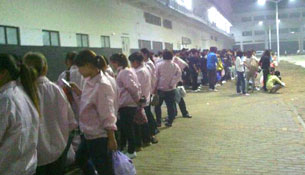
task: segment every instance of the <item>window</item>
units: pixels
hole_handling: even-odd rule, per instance
[[[163,47],[162,42],[159,42],[153,41],[153,50],[156,51],[162,51],[163,49]]]
[[[242,36],[252,36],[252,31],[244,31],[243,33],[242,31]]]
[[[163,25],[165,28],[172,29],[172,22],[170,20],[164,19],[163,21]]]
[[[156,25],[161,26],[161,18],[157,16],[153,15],[149,13],[146,13],[145,11],[144,15],[145,21],[148,23]]]
[[[213,40],[218,41],[218,38],[216,37],[213,38],[215,39]]]
[[[266,19],[271,20],[275,20],[275,15],[268,15],[267,14]]]
[[[104,48],[110,48],[110,37],[108,36],[101,36],[101,47]]]
[[[254,21],[261,21],[265,19],[265,16],[254,16]]]
[[[293,13],[290,13],[289,17],[292,18],[299,18],[301,14],[297,12]]]
[[[184,37],[182,37],[182,45],[187,45],[192,43],[190,38]]]
[[[287,28],[282,28],[284,29],[279,29],[279,33],[285,34],[283,33],[289,33],[289,29]]]
[[[46,46],[60,46],[59,36],[59,32],[58,31],[54,31],[42,30],[43,36],[43,45]]]
[[[252,21],[252,17],[242,17],[241,20],[243,22],[247,22]]]
[[[173,50],[173,45],[174,44],[170,43],[165,42],[165,49],[169,50]]]
[[[279,14],[279,19],[284,19],[288,18],[288,14]]]
[[[264,30],[260,30],[258,31],[254,31],[254,34],[257,35],[264,35],[265,33],[265,31]]]
[[[89,38],[88,34],[76,34],[77,43],[77,47],[89,47]]]
[[[243,41],[243,43],[252,43],[252,41]]]
[[[19,45],[19,28],[15,27],[5,26],[0,26],[0,44],[13,45]]]
[[[146,48],[150,50],[151,48],[151,41],[145,40],[138,40],[139,45],[139,49],[144,48]]]
[[[300,29],[298,28],[290,28],[290,32],[292,32],[296,33],[300,32]]]
[[[214,40],[214,37],[212,36],[209,37],[211,38],[209,39]]]

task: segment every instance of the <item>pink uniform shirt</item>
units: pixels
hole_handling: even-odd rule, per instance
[[[116,81],[112,75],[111,75],[107,72],[104,73],[104,74],[110,82],[112,87],[115,94],[114,102],[115,112],[116,116],[118,117],[119,101],[119,89],[118,89]]]
[[[151,74],[149,70],[145,65],[142,65],[135,69],[134,69],[136,73],[138,80],[141,86],[142,96],[145,96],[146,100],[146,106],[148,106],[150,101],[151,89]]]
[[[173,58],[173,62],[177,64],[181,70],[182,72],[185,68],[186,66],[187,68],[188,64],[186,62],[179,57],[176,56]]]
[[[123,107],[137,107],[137,102],[140,100],[141,96],[141,89],[140,84],[138,80],[137,76],[134,70],[129,68],[122,69],[122,67],[119,67],[118,70],[118,74],[116,79],[119,90],[119,98],[120,108]]]
[[[154,89],[159,90],[166,91],[170,91],[175,89],[178,82],[180,81],[181,77],[182,74],[180,69],[177,64],[176,64],[171,60],[164,60],[156,65],[156,73],[157,79],[156,88]]]
[[[80,103],[80,114],[79,123],[81,131],[84,133],[86,139],[95,139],[104,137],[105,139],[107,136],[107,130],[117,130],[116,124],[115,107],[114,101],[115,97],[115,93],[110,82],[107,78],[103,73],[99,73],[99,74],[92,78],[87,78],[84,88],[82,92]]]
[[[156,68],[154,63],[149,59],[145,62],[145,66],[149,69],[151,76],[151,93],[153,93],[156,83],[157,78],[156,77]]]
[[[62,154],[67,144],[68,139],[70,131],[77,128],[77,123],[75,119],[74,114],[70,105],[62,89],[55,84],[50,81],[47,77],[43,76],[37,79],[39,93],[40,103],[40,111],[41,115],[40,119],[39,134],[37,150],[38,152],[38,165],[40,166],[48,164],[53,162],[57,160]]]

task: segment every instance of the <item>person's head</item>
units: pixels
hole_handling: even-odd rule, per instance
[[[128,62],[127,58],[124,54],[120,53],[115,53],[117,54],[113,54],[110,58],[110,64],[114,67],[112,68],[117,69],[118,67],[122,67],[123,69],[127,67],[128,67]]]
[[[275,71],[274,74],[275,75],[278,77],[280,77],[281,73],[280,75],[280,71]]]
[[[84,50],[80,52],[79,53],[75,59],[75,63],[76,65],[79,69],[80,74],[84,76],[85,77],[93,77],[98,74],[99,71],[103,69],[104,60],[99,56],[97,56],[95,52],[91,50]]]
[[[18,66],[16,61],[13,56],[6,54],[0,54],[0,87],[1,87],[11,81],[16,80],[20,78],[21,83],[25,91],[29,97],[32,101],[39,114],[39,100],[37,91],[37,87],[36,80],[38,76],[36,71],[34,68],[30,68],[26,65],[22,63]]]
[[[269,59],[271,57],[270,52],[269,50],[265,50],[263,54],[263,57],[267,57]]]
[[[71,66],[74,65],[74,61],[77,55],[77,52],[73,51],[74,52],[69,52],[66,54],[65,63],[68,69],[70,69]]]
[[[143,54],[140,52],[136,52],[132,54],[128,57],[128,58],[130,62],[132,67],[135,68],[137,68],[143,64],[144,58]]]
[[[143,55],[144,56],[144,60],[147,61],[149,59],[150,55],[150,51],[146,48],[142,48],[140,51]]]
[[[243,58],[243,52],[241,51],[237,51],[236,56],[241,58],[242,56]]]
[[[246,52],[246,54],[247,58],[251,58],[253,56],[253,52],[249,50],[249,51]]]
[[[48,70],[47,61],[45,57],[42,53],[34,52],[29,52],[25,54],[22,60],[23,60],[23,63],[27,65],[27,66],[35,69],[39,77],[40,76],[46,76]]]
[[[210,47],[210,52],[217,53],[217,47]]]
[[[163,51],[163,59],[166,60],[172,60],[173,59],[173,55],[172,51],[166,49],[166,50]]]

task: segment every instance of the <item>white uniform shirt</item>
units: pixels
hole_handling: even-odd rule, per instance
[[[63,91],[55,84],[50,81],[45,77],[39,77],[37,81],[38,82],[38,86],[40,98],[40,109],[41,115],[40,119],[39,136],[37,149],[38,151],[38,166],[46,165],[55,161],[60,157],[64,150],[67,144],[67,141],[69,136],[69,132],[76,128],[77,124],[75,119],[74,114],[66,97]]]
[[[37,158],[37,145],[38,137],[39,117],[38,113],[29,97],[25,93],[22,87],[16,84],[16,81],[11,81],[0,88],[0,175],[32,175],[36,172]]]

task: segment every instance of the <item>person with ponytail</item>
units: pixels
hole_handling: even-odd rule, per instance
[[[115,54],[110,57],[110,62],[113,67],[117,72],[116,80],[119,91],[119,109],[120,121],[121,133],[120,146],[120,150],[122,150],[126,147],[126,143],[128,140],[128,150],[126,154],[131,159],[136,157],[135,146],[135,137],[134,122],[134,118],[136,114],[138,105],[141,98],[141,87],[136,74],[134,70],[130,69],[128,65],[128,60],[124,54]]]
[[[35,69],[38,75],[38,77],[36,81],[38,86],[38,92],[40,99],[40,111],[41,113],[37,148],[38,154],[38,165],[36,175],[64,175],[64,171],[66,160],[67,155],[67,151],[65,151],[67,145],[70,132],[77,128],[77,124],[71,107],[64,93],[61,88],[51,81],[46,77],[48,68],[46,59],[44,55],[40,53],[33,52],[29,52],[24,56],[22,61],[29,67]]]
[[[0,54],[0,129],[0,174],[3,175],[31,175],[35,174],[37,163],[37,150],[39,119],[39,101],[37,91],[37,87],[35,81],[37,77],[35,70],[28,67],[22,63],[19,68],[13,56],[6,54]]]
[[[81,132],[83,133],[82,140],[76,155],[76,161],[82,170],[84,174],[88,175],[95,174],[95,170],[100,174],[113,175],[112,162],[112,151],[117,150],[117,144],[114,133],[117,129],[116,123],[115,102],[116,95],[114,91],[111,83],[101,70],[103,69],[103,60],[99,57],[91,50],[82,50],[75,59],[75,63],[78,67],[80,73],[86,79],[84,87],[82,90],[78,88],[76,84],[71,84],[72,88],[80,97],[80,110],[79,123]]]

